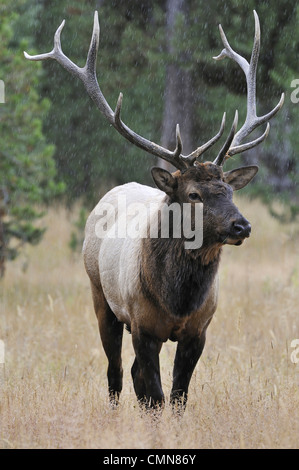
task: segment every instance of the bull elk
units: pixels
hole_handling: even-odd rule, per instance
[[[224,130],[225,113],[218,134],[188,155],[183,155],[179,126],[176,130],[176,148],[172,151],[154,143],[135,133],[121,119],[122,94],[119,95],[115,111],[111,109],[100,89],[96,75],[96,63],[99,40],[99,27],[97,11],[94,16],[93,32],[85,66],[80,68],[64,55],[59,38],[65,22],[60,25],[54,36],[54,49],[49,53],[31,56],[24,52],[26,59],[33,60],[54,59],[69,72],[82,81],[88,94],[112,126],[124,137],[138,147],[171,163],[177,169],[173,174],[157,166],[151,170],[157,189],[132,182],[114,188],[105,195],[88,217],[83,248],[85,267],[90,280],[94,306],[98,320],[101,339],[108,361],[108,389],[111,402],[117,404],[122,387],[122,371],[121,350],[124,324],[131,333],[135,356],[131,371],[135,392],[138,400],[150,407],[158,407],[165,402],[161,383],[159,357],[162,344],[169,339],[178,342],[173,369],[173,383],[170,398],[172,404],[186,405],[189,383],[195,367],[203,351],[207,328],[211,321],[217,305],[218,287],[218,268],[223,244],[241,245],[245,238],[250,237],[251,225],[232,202],[233,191],[241,189],[251,181],[258,171],[258,166],[247,166],[227,171],[223,170],[224,163],[230,157],[258,145],[267,137],[270,128],[269,121],[283,105],[284,94],[272,111],[259,118],[256,113],[256,74],[260,45],[260,28],[258,16],[254,10],[255,34],[250,63],[232,49],[220,24],[219,28],[224,48],[216,60],[231,58],[239,65],[245,74],[247,85],[247,114],[243,126],[237,131],[238,115],[237,111],[227,139],[213,162],[201,162],[197,159],[221,138]],[[122,196],[127,201],[124,210],[136,201],[148,209],[154,201],[156,213],[165,205],[177,204],[181,208],[188,203],[191,208],[191,224],[195,224],[195,208],[202,207],[202,245],[194,249],[185,249],[186,236],[164,238],[161,234],[161,218],[158,223],[158,231],[155,237],[149,236],[151,217],[140,220],[142,237],[112,237],[107,233],[98,237],[97,225],[108,205],[115,208],[114,214],[105,217],[111,231],[123,215],[118,209],[118,201]],[[243,142],[252,131],[262,124],[266,124],[266,129],[261,136],[249,142]],[[135,223],[134,214],[127,212],[126,228]]]

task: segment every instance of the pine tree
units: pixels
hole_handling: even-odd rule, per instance
[[[40,101],[36,89],[41,70],[40,66],[33,72],[29,64],[23,59],[23,50],[27,42],[21,41],[16,45],[14,26],[19,16],[13,12],[9,1],[1,3],[0,42],[0,76],[5,86],[5,102],[0,105],[0,134],[1,138],[0,155],[0,274],[3,275],[6,260],[16,258],[25,243],[35,244],[40,241],[45,230],[36,225],[37,220],[41,218],[43,214],[42,206],[64,190],[64,185],[55,182],[56,174],[55,162],[52,157],[54,152],[54,146],[47,143],[42,131],[42,119],[49,108],[49,101],[45,100]]]

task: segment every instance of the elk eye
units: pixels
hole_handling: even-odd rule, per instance
[[[192,201],[198,201],[202,202],[202,200],[201,196],[197,193],[190,193],[189,195],[189,199]]]

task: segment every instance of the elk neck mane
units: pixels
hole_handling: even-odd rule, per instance
[[[180,317],[187,316],[199,309],[204,302],[214,281],[218,269],[222,247],[221,243],[212,243],[204,242],[201,248],[192,250],[185,249],[184,244],[184,238],[151,238],[149,237],[142,240],[140,256],[140,277],[141,287],[144,295],[160,309],[165,311],[168,314]]]

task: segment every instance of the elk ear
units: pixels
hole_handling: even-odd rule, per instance
[[[229,171],[225,172],[223,178],[224,182],[225,182],[231,186],[233,190],[238,190],[244,187],[251,181],[258,171],[258,167],[256,166],[246,166]]]
[[[151,172],[152,176],[155,183],[158,188],[166,193],[166,194],[170,195],[174,192],[173,191],[177,186],[177,181],[176,179],[171,173],[164,169],[157,167],[152,167]]]

